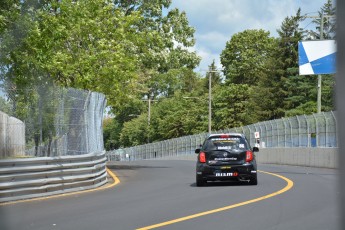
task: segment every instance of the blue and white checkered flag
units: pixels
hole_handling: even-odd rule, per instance
[[[302,41],[298,43],[299,53],[299,74],[302,75],[327,74],[332,74],[336,72],[336,44],[335,40],[321,40],[319,41]]]

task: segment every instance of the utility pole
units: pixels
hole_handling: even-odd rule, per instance
[[[317,102],[317,113],[321,113],[321,96],[322,92],[321,88],[322,84],[322,76],[320,73],[318,76],[318,85]],[[321,17],[320,34],[320,40],[323,40],[323,24],[324,16],[322,13]]]
[[[212,126],[212,82],[212,73],[220,72],[220,70],[207,70],[206,73],[209,73],[209,84],[208,89],[209,87],[208,105],[208,134],[211,134]],[[200,98],[194,97],[183,97],[187,99],[192,98],[198,99]],[[207,75],[206,76],[207,78]]]
[[[148,103],[148,118],[147,116],[148,120],[148,130],[150,127],[151,113],[151,103],[152,101],[156,101],[158,100],[151,99],[151,95],[148,95],[148,99],[142,99],[142,101],[147,101]],[[150,143],[149,130],[148,131],[147,138],[147,143]]]
[[[320,73],[318,76],[317,94],[317,113],[321,113],[321,107],[322,83],[322,76]],[[321,16],[320,29],[320,39],[318,40],[323,40],[324,20],[325,17],[335,17],[332,15],[324,15],[322,12]],[[320,16],[304,16],[307,18],[320,18]]]
[[[211,84],[212,76],[212,71],[210,71],[209,78],[209,105],[208,122],[208,133],[211,134],[211,129],[212,113],[212,82]]]
[[[209,74],[209,100],[208,98],[209,103],[208,110],[209,110],[208,119],[208,133],[211,134],[212,126],[211,128],[212,124],[212,74],[215,73],[220,72],[220,70],[211,70],[207,71]]]
[[[150,126],[151,112],[151,99],[149,96],[148,103],[148,126]]]

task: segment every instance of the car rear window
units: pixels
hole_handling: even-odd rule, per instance
[[[212,137],[205,142],[203,147],[207,150],[243,150],[248,149],[248,146],[246,141],[244,138],[236,136],[220,137],[214,136],[216,137]]]

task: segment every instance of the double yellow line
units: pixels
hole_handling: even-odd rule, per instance
[[[277,174],[261,171],[259,171],[259,172],[278,177],[286,181],[287,185],[282,189],[273,193],[260,197],[250,200],[239,203],[224,207],[207,211],[187,216],[160,223],[145,227],[140,228],[135,230],[148,230],[158,228],[160,227],[169,225],[188,220],[196,218],[203,216],[212,214],[236,208],[242,206],[257,202],[276,196],[285,192],[289,190],[293,187],[293,181],[283,176]]]

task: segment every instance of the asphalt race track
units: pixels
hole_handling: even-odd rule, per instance
[[[40,200],[10,204],[0,206],[0,230],[7,230],[119,230],[136,229],[223,230],[227,229],[242,230],[252,229],[257,230],[319,230],[338,230],[341,216],[338,212],[337,199],[339,194],[338,181],[338,170],[289,166],[267,165],[258,165],[259,170],[258,179],[259,184],[255,186],[237,183],[211,183],[205,187],[195,187],[195,162],[182,160],[147,160],[130,162],[115,162],[109,166],[121,182],[112,188],[86,193]]]

